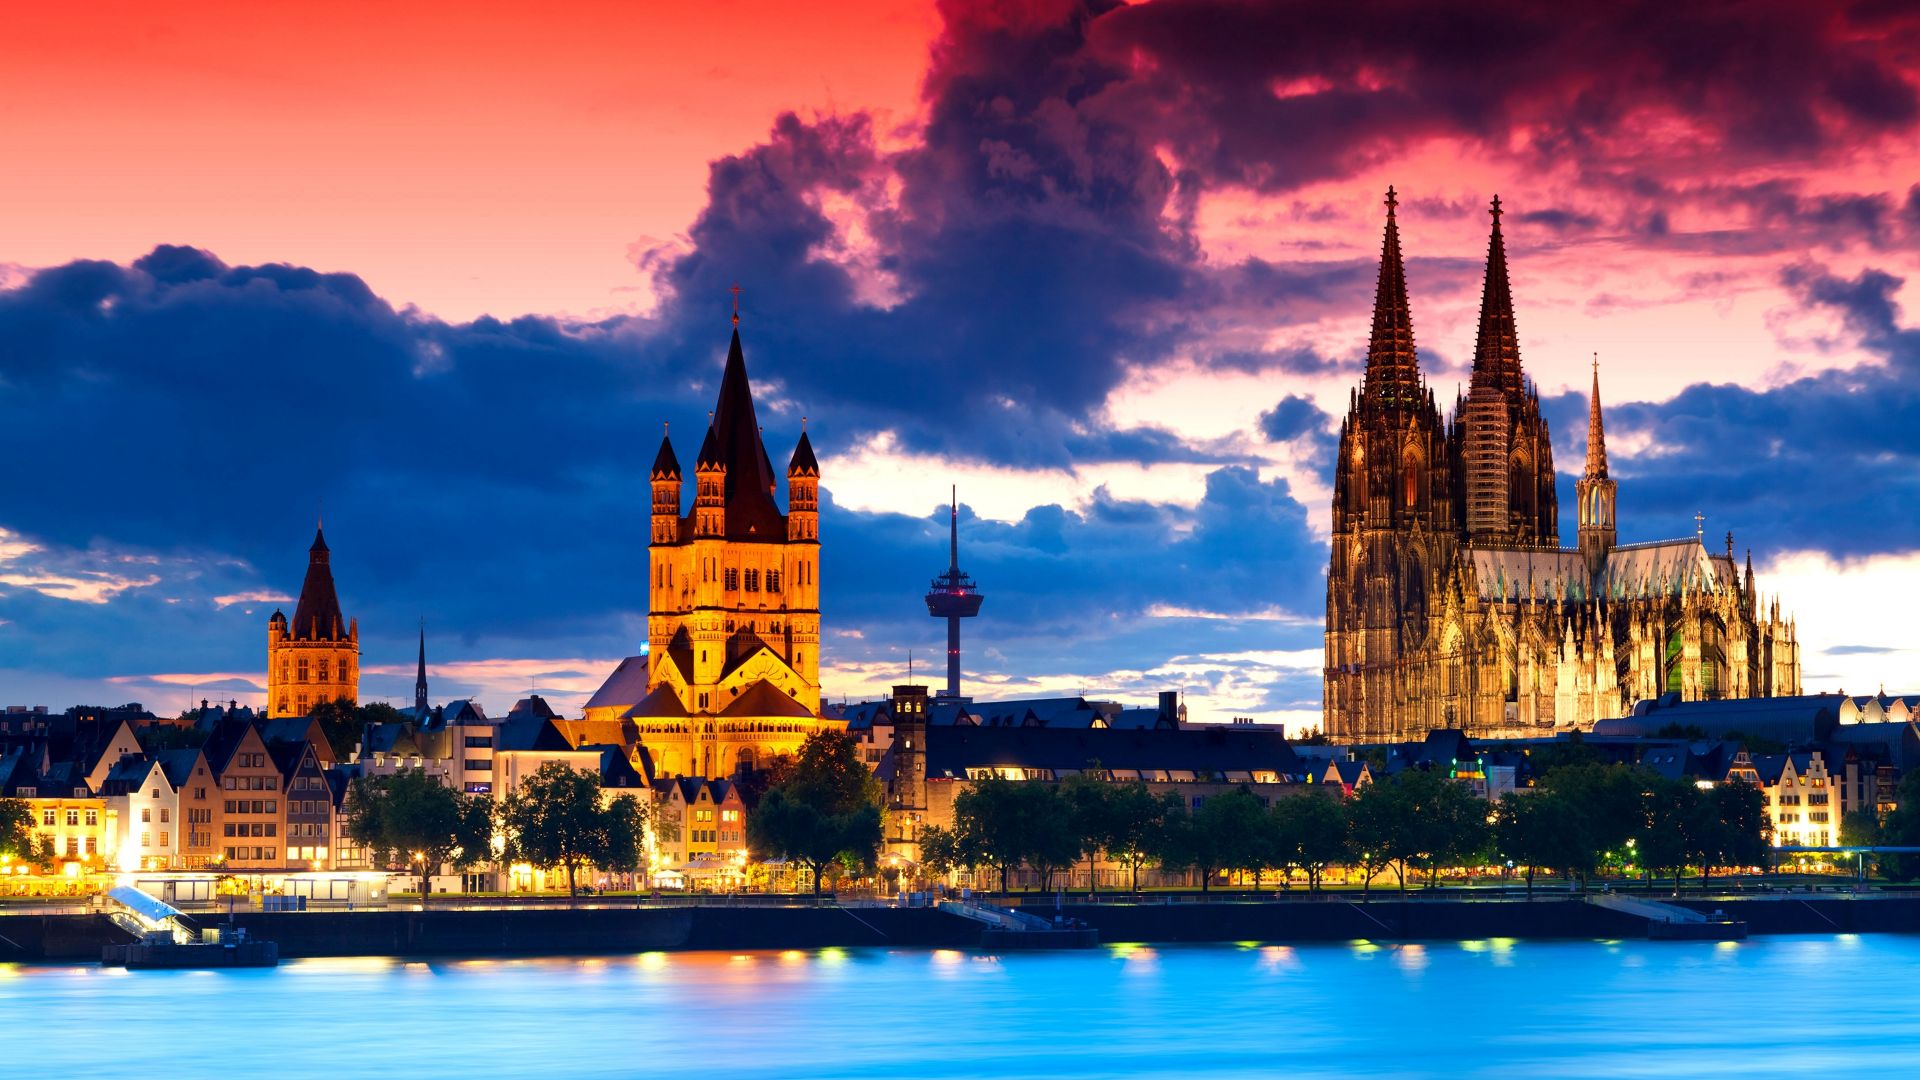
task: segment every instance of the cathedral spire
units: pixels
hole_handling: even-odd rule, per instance
[[[1598,375],[1598,360],[1595,352],[1593,362],[1592,386],[1589,404],[1589,434],[1587,447],[1585,477],[1592,479],[1606,479],[1608,474],[1607,459],[1604,438],[1603,420]]]
[[[1420,384],[1396,213],[1397,195],[1391,186],[1385,198],[1386,217],[1363,396],[1388,406],[1413,404],[1418,401]]]
[[[1491,201],[1490,212],[1492,221],[1483,289],[1482,305],[1472,375],[1474,386],[1489,383],[1510,394],[1518,394],[1523,388],[1516,329],[1503,235],[1500,222],[1502,211],[1499,198],[1496,194]]]

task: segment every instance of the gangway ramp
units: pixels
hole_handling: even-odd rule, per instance
[[[1711,916],[1680,905],[1615,892],[1585,898],[1589,904],[1644,919],[1649,939],[1664,940],[1711,940],[1716,941],[1743,940],[1747,935],[1745,922],[1717,913]]]

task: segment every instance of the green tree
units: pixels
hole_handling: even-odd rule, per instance
[[[1016,793],[1024,821],[1021,858],[1026,865],[1039,874],[1042,891],[1050,891],[1053,873],[1071,865],[1081,857],[1084,842],[1076,827],[1074,807],[1054,784],[1025,783],[1017,786]]]
[[[1382,870],[1391,865],[1401,865],[1400,890],[1405,891],[1404,860],[1412,856],[1406,849],[1406,838],[1410,830],[1407,820],[1410,808],[1398,784],[1382,777],[1356,789],[1348,804],[1350,856],[1363,873],[1363,897],[1370,897],[1371,880]]]
[[[490,858],[494,805],[485,797],[457,792],[419,770],[408,769],[386,776],[356,779],[349,789],[346,807],[346,832],[355,842],[368,849],[378,863],[390,867],[404,865],[419,877],[422,903],[431,896],[431,877],[443,864],[463,868]]]
[[[785,858],[806,864],[812,872],[815,894],[822,892],[824,870],[836,863],[855,868],[872,868],[882,841],[881,785],[861,760],[856,740],[843,731],[823,731],[809,735],[792,761],[781,768],[779,776],[747,818],[747,844],[758,858]]]
[[[1506,794],[1497,806],[1493,834],[1495,851],[1518,867],[1523,868],[1528,899],[1532,898],[1536,873],[1541,868],[1566,872],[1570,878],[1592,862],[1590,846],[1585,839],[1586,826],[1565,795],[1546,789],[1537,789],[1531,792]]]
[[[1704,795],[1694,782],[1683,780],[1670,780],[1644,773],[1646,784],[1646,822],[1638,842],[1640,857],[1650,874],[1657,878],[1662,870],[1671,873],[1674,879],[1674,893],[1678,894],[1685,868],[1701,863],[1704,857],[1703,824],[1709,816]]]
[[[1898,786],[1895,795],[1896,807],[1885,816],[1880,829],[1880,844],[1887,846],[1920,846],[1920,769],[1907,773]],[[1920,874],[1920,858],[1910,854],[1898,854],[1883,858],[1882,865],[1889,878],[1895,880],[1911,880]]]
[[[605,800],[598,772],[576,770],[564,762],[549,761],[523,780],[519,789],[506,798],[501,814],[509,855],[543,869],[565,868],[570,898],[578,895],[578,870],[589,865],[616,872],[631,872],[639,867],[647,809],[631,794]]]
[[[1771,822],[1767,812],[1765,795],[1757,785],[1738,781],[1716,785],[1706,799],[1708,819],[1704,824],[1706,836],[1702,845],[1703,863],[1703,884],[1714,866],[1731,868],[1763,865],[1770,858]]]
[[[1244,787],[1205,797],[1199,808],[1190,811],[1183,809],[1167,815],[1162,862],[1169,867],[1197,871],[1203,892],[1210,892],[1211,880],[1224,869],[1251,869],[1256,875],[1264,859],[1261,852],[1264,811],[1258,800]]]
[[[1059,791],[1069,807],[1072,831],[1078,839],[1089,870],[1089,892],[1097,892],[1097,865],[1102,854],[1106,852],[1114,831],[1113,819],[1123,789],[1106,779],[1096,762],[1088,769],[1072,775],[1060,783]]]
[[[25,861],[39,861],[46,857],[45,844],[33,831],[33,811],[30,803],[20,799],[0,799],[0,855]]]
[[[955,798],[954,807],[955,828],[961,849],[971,854],[978,865],[987,865],[998,872],[1001,893],[1007,892],[1009,872],[1024,861],[1029,845],[1025,806],[1019,792],[1021,784],[1003,778],[994,777],[975,782]]]
[[[1297,866],[1309,876],[1309,892],[1319,892],[1321,879],[1327,867],[1344,861],[1350,857],[1349,833],[1350,827],[1346,806],[1342,799],[1320,790],[1311,790],[1306,793],[1277,800],[1271,811],[1277,830],[1277,842],[1286,867]]]
[[[1595,761],[1556,768],[1545,773],[1536,786],[1536,793],[1554,797],[1559,804],[1555,817],[1559,840],[1553,865],[1586,888],[1610,854],[1626,852],[1630,842],[1637,843],[1646,826],[1648,785],[1654,774],[1627,766],[1602,764]]]

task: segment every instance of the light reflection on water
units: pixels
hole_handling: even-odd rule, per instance
[[[422,961],[375,958],[293,960],[273,971],[131,973],[88,966],[0,965],[0,1055],[8,1075],[170,1076],[185,1062],[267,1066],[277,1080],[378,1073],[421,1079],[543,1075],[619,1077],[687,1070],[790,1077],[1417,1076],[1742,1076],[1804,1072],[1906,1074],[1920,1039],[1920,937],[1874,936],[1762,938],[1742,944],[1481,941],[1419,944],[1120,946],[1063,954],[842,950]]]

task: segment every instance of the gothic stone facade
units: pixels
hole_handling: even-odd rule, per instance
[[[840,724],[822,717],[820,710],[818,464],[807,434],[802,433],[787,468],[785,513],[776,502],[776,480],[757,422],[736,321],[715,410],[695,463],[693,505],[682,514],[683,473],[669,439],[663,438],[649,475],[652,490],[648,654],[624,662],[587,704],[586,722],[620,728],[647,748],[658,776],[726,777],[795,751],[809,733]]]
[[[1351,743],[1416,738],[1432,728],[1458,728],[1475,735],[1520,735],[1591,726],[1598,719],[1625,714],[1636,700],[1673,692],[1688,700],[1799,694],[1799,655],[1792,622],[1758,594],[1749,553],[1744,570],[1734,560],[1731,533],[1724,552],[1709,551],[1700,537],[1629,545],[1616,544],[1615,482],[1608,477],[1596,362],[1585,471],[1576,488],[1578,546],[1561,548],[1551,442],[1536,392],[1521,367],[1497,198],[1470,387],[1445,421],[1418,368],[1393,195],[1390,191],[1367,368],[1342,427],[1333,501],[1325,647],[1324,724],[1329,737]]]

